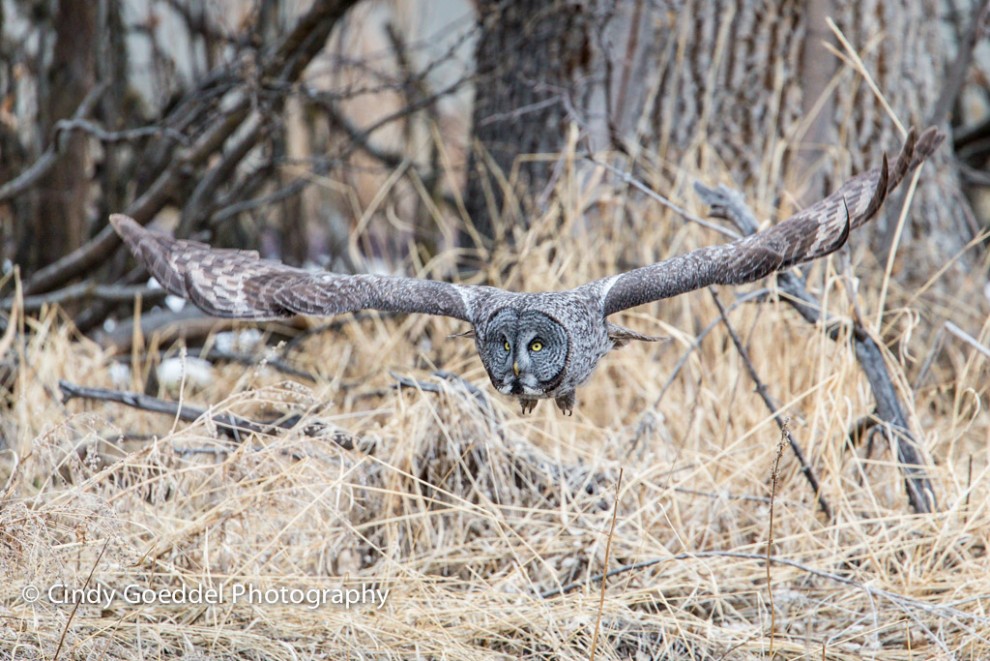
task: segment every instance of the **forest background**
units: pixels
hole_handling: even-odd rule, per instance
[[[641,658],[980,658],[989,650],[990,336],[986,241],[990,207],[989,2],[957,0],[648,1],[644,0],[267,0],[215,2],[184,0],[3,0],[0,13],[0,651],[16,658],[252,657]],[[223,323],[167,299],[121,247],[106,218],[119,211],[166,232],[339,272],[392,272],[533,291],[563,289],[726,238],[690,220],[717,212],[694,186],[729,186],[762,228],[779,221],[899,149],[906,128],[933,124],[950,138],[928,165],[834,258],[751,287],[698,292],[629,312],[622,323],[669,342],[627,347],[607,357],[570,420],[546,406],[525,418],[490,389],[470,342],[447,336],[466,330],[451,320],[368,314],[266,325]],[[391,590],[384,606],[308,608],[295,604],[58,604],[48,597],[50,585],[166,588],[224,584],[331,589],[370,583]]]

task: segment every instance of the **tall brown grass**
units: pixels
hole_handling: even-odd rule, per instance
[[[600,613],[595,658],[766,658],[772,653],[783,658],[986,658],[990,653],[990,513],[988,360],[963,342],[945,341],[923,383],[913,383],[943,321],[952,319],[986,345],[990,331],[978,281],[966,292],[941,293],[937,282],[920,295],[890,284],[881,336],[890,350],[888,362],[926,454],[940,509],[929,516],[911,512],[896,458],[881,434],[853,442],[848,433],[875,405],[850,343],[834,342],[773,297],[773,280],[721,294],[726,303],[743,291],[769,286],[770,301],[735,305],[729,316],[818,476],[835,519],[825,520],[789,449],[784,451],[774,501],[769,497],[779,434],[721,324],[694,345],[698,332],[719,315],[706,291],[633,310],[622,321],[642,332],[671,336],[666,344],[634,344],[610,354],[583,390],[573,419],[545,403],[527,418],[490,388],[471,341],[446,337],[465,328],[451,320],[414,317],[350,321],[307,340],[293,356],[295,364],[320,375],[317,383],[289,382],[270,368],[217,365],[214,383],[182,391],[183,401],[252,417],[299,413],[323,424],[323,432],[249,436],[237,445],[219,434],[207,418],[191,424],[113,404],[59,400],[57,380],[110,387],[110,352],[76,334],[55,310],[29,320],[15,343],[17,379],[2,401],[4,450],[0,457],[0,653],[16,658],[446,658],[588,658]],[[568,181],[553,207],[492,258],[489,279],[519,290],[559,289],[721,239],[692,226],[631,193]],[[385,605],[149,604],[71,605],[52,604],[45,591],[55,584],[122,589],[249,585],[277,589],[370,586],[390,592]],[[883,269],[856,235],[850,239],[854,281],[837,257],[811,268],[809,282],[832,315],[849,318],[857,305],[868,324],[876,318]],[[439,387],[440,392],[396,387],[390,371]],[[765,562],[773,507],[772,619]],[[464,383],[430,375],[437,368],[457,374],[488,396],[483,405]],[[684,176],[669,194],[699,213]],[[355,450],[342,450],[331,440],[336,429],[357,438]],[[137,352],[131,366],[141,375],[156,361]],[[26,585],[43,591],[34,604],[23,598]],[[609,578],[601,602],[599,574],[624,568]],[[609,567],[603,563],[614,513]],[[687,354],[683,367],[667,387],[672,368]]]

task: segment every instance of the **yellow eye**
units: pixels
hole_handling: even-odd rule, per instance
[[[535,340],[531,342],[529,349],[533,352],[537,352],[541,351],[543,347],[543,343],[539,340]]]
[[[510,344],[506,339],[503,346],[505,351],[508,352],[511,350]]]

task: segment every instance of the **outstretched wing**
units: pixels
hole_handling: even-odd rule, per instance
[[[590,284],[599,287],[606,315],[649,302],[671,297],[713,284],[739,284],[753,281],[780,270],[827,255],[841,247],[848,238],[849,231],[863,224],[875,215],[890,192],[940,145],[944,137],[932,126],[918,138],[912,128],[893,168],[888,170],[886,155],[881,166],[851,178],[836,192],[770,229],[727,244],[703,248]]]
[[[372,275],[343,275],[325,271],[313,272],[262,259],[256,251],[216,249],[199,242],[174,239],[146,229],[125,214],[110,215],[110,222],[131,250],[168,292],[187,299],[207,313],[219,317],[253,319],[272,319],[300,314],[328,316],[365,309],[450,316],[472,322],[472,311],[476,303],[486,295],[485,288],[403,277]]]

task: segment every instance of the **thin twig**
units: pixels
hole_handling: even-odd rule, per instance
[[[210,226],[215,228],[236,215],[269,205],[273,205],[300,193],[313,182],[309,179],[299,178],[283,187],[264,195],[246,200],[232,201],[228,204],[219,207],[217,211],[213,213],[210,222]]]
[[[773,659],[776,625],[776,614],[772,580],[772,554],[774,539],[774,527],[776,496],[780,472],[779,468],[784,448],[786,437],[782,430],[776,451],[772,471],[771,490],[769,511],[768,534],[766,548],[766,571],[768,598],[771,618],[770,631],[769,658]],[[787,424],[785,419],[785,430]]]
[[[491,402],[484,392],[460,376],[445,370],[438,370],[431,373],[446,381],[455,383],[463,390],[470,394],[482,410],[489,415],[493,413]],[[397,381],[395,388],[410,388],[437,394],[445,392],[444,388],[438,384],[413,379],[390,371],[390,376]]]
[[[94,122],[79,118],[61,120],[55,123],[53,127],[57,134],[76,131],[85,133],[105,143],[111,143],[132,141],[150,137],[165,136],[183,145],[189,144],[189,140],[187,136],[173,128],[161,125],[153,125],[117,131],[108,131]]]
[[[240,134],[232,145],[227,146],[222,157],[203,174],[183,208],[176,235],[182,237],[190,236],[210,209],[208,202],[215,199],[218,188],[231,178],[239,164],[255,146],[267,131],[266,121],[261,112],[254,112],[243,120]]]
[[[944,345],[946,333],[950,334],[968,345],[984,356],[990,359],[990,348],[982,344],[974,337],[950,321],[946,321],[936,334],[933,345],[920,370],[914,384],[915,389],[920,388],[927,376],[935,359]]]
[[[728,318],[726,310],[717,295],[715,289],[710,287],[709,290],[721,316],[723,322],[754,384],[757,392],[771,413],[782,434],[786,438],[800,465],[802,472],[812,488],[820,507],[828,520],[832,519],[831,509],[821,491],[820,483],[817,476],[805,457],[802,449],[788,429],[785,421],[780,414],[765,385],[756,370],[742,342]]]
[[[689,212],[647,186],[629,173],[596,158],[587,155],[588,160],[597,165],[604,168],[616,176],[625,183],[629,184],[649,197],[686,219],[692,222],[724,235],[734,240],[741,236],[732,230],[706,220]]]
[[[721,323],[721,319],[715,319],[695,335],[689,347],[680,357],[673,367],[653,404],[653,409],[657,409],[666,394],[675,381],[678,374],[683,369],[691,355],[700,348],[703,341],[711,331]],[[726,310],[731,311],[742,304],[752,302],[758,302],[765,298],[770,292],[766,287],[739,295]]]
[[[615,498],[608,537],[606,543],[605,554],[603,566],[606,572],[608,571],[612,543],[616,526],[621,486],[623,476],[624,468],[620,467],[619,474],[616,482],[615,491]],[[600,595],[594,631],[591,646],[590,660],[594,661],[596,655],[597,645],[602,617],[607,586],[607,579],[603,576],[601,583]]]
[[[319,377],[311,372],[292,366],[282,359],[272,356],[239,353],[222,350],[214,347],[203,353],[195,354],[200,358],[212,362],[229,362],[251,367],[263,365],[281,373],[314,382],[319,381]],[[121,363],[128,363],[135,359],[133,355],[122,355],[115,358]],[[160,361],[170,352],[163,350],[156,353]],[[147,353],[140,360],[146,359]],[[190,353],[196,353],[194,349]]]
[[[76,614],[80,606],[85,600],[74,600],[74,604],[62,630],[57,647],[53,656],[53,661],[57,661],[64,644],[67,633]],[[91,582],[96,569],[103,557],[108,547],[111,538],[107,537],[82,586],[82,590],[85,590]]]
[[[244,354],[221,350],[214,347],[201,356],[207,361],[226,361],[248,366],[256,366],[263,365],[281,373],[314,382],[319,382],[319,377],[311,372],[290,365],[280,358],[273,356]]]
[[[428,96],[414,100],[401,108],[385,116],[380,118],[370,125],[361,129],[359,133],[348,133],[351,139],[364,147],[371,136],[380,129],[397,120],[405,118],[432,105],[438,100],[455,92],[465,85],[476,81],[476,76],[470,75],[461,77],[439,90]],[[321,99],[321,92],[310,91],[309,98],[327,108],[333,107]]]
[[[637,426],[637,430],[626,452],[627,456],[631,455],[637,448],[642,437],[643,427],[647,420],[647,416],[652,416],[659,408],[662,401],[693,354],[699,350],[705,338],[722,322],[719,318],[710,322],[693,337],[690,344],[680,356],[667,376],[667,378],[650,408],[644,414]],[[766,288],[761,288],[738,296],[728,308],[730,312],[744,303],[759,301],[767,296],[771,291]]]

